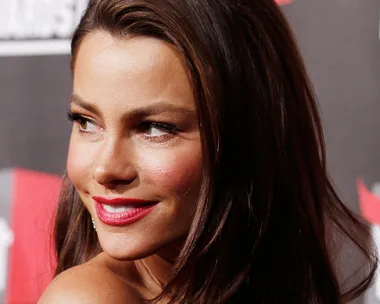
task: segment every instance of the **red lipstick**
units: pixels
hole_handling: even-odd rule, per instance
[[[92,197],[95,202],[95,206],[96,210],[99,220],[108,225],[115,226],[121,226],[131,224],[143,218],[148,215],[157,204],[157,201],[149,201],[140,199],[132,198],[116,198],[100,197],[94,196]]]

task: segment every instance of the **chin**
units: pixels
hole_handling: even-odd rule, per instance
[[[101,230],[98,231],[98,236],[103,252],[113,259],[121,261],[131,261],[145,258],[159,252],[173,252],[177,251],[180,246],[179,244],[183,244],[184,240],[186,239],[187,233],[175,234],[170,233],[166,235],[163,233],[149,233],[147,230],[143,233],[132,233],[122,232],[118,233]],[[169,230],[168,232],[174,230]]]
[[[110,235],[110,233],[100,231],[98,234],[100,244],[104,253],[110,257],[116,260],[125,261],[129,261],[142,259],[154,254],[159,251],[164,247],[166,243],[164,240],[160,240],[160,242],[154,242],[144,239],[139,240],[139,237],[128,237],[124,234],[120,234]]]
[[[141,250],[130,250],[128,251],[124,249],[116,250],[118,249],[112,249],[104,248],[102,247],[105,254],[111,258],[118,261],[133,261],[143,259],[153,254],[155,252],[149,253],[149,251]]]

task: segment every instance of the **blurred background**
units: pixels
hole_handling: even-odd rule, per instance
[[[54,260],[50,253],[51,243],[48,237],[52,224],[55,198],[59,190],[60,176],[64,173],[70,126],[66,118],[71,85],[69,46],[69,39],[86,4],[87,0],[0,0],[0,303],[36,303],[41,292],[51,278]],[[339,192],[349,207],[366,218],[373,227],[373,237],[378,240],[377,231],[380,221],[380,201],[376,198],[380,193],[380,72],[380,39],[379,34],[380,0],[283,0],[278,1],[287,16],[296,36],[320,104],[326,139],[329,170]],[[367,295],[354,303],[380,304],[380,283],[376,283]],[[344,263],[349,270],[354,254],[346,256]]]

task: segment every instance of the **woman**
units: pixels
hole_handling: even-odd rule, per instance
[[[67,171],[57,213],[55,235],[58,260],[57,276],[46,290],[39,303],[197,303],[344,303],[359,296],[370,284],[374,274],[376,259],[367,244],[368,230],[343,204],[334,190],[327,174],[322,129],[313,92],[291,31],[279,8],[271,0],[92,0],[73,37],[72,48],[73,94],[71,99],[69,118],[74,122],[69,151]],[[353,242],[366,259],[366,273],[350,287],[342,286],[336,260],[339,252],[333,237],[338,234]]]

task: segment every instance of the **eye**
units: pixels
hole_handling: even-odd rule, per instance
[[[95,132],[97,128],[95,124],[90,120],[84,117],[82,117],[78,122],[79,127],[80,131],[85,132]]]
[[[99,128],[99,127],[94,121],[87,117],[80,114],[76,113],[69,112],[68,115],[69,120],[74,122],[77,123],[78,127],[80,132],[85,133],[95,133]]]
[[[170,124],[154,122],[143,122],[141,126],[141,133],[143,133],[145,137],[150,137],[154,138],[157,137],[161,137],[174,136],[177,131],[176,127]]]

